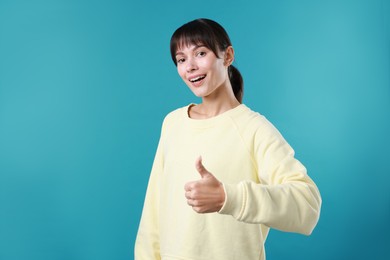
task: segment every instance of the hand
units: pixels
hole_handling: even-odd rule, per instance
[[[203,166],[201,156],[196,161],[195,166],[201,177],[201,179],[197,181],[188,182],[185,186],[185,196],[186,196],[188,205],[192,207],[195,212],[199,213],[208,213],[215,212],[219,211],[222,207],[225,201],[225,194],[222,182],[220,182]]]

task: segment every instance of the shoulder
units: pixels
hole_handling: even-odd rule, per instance
[[[188,105],[178,108],[175,109],[170,112],[165,116],[164,121],[168,121],[177,119],[182,118],[184,117],[188,110],[189,105]]]
[[[248,128],[248,127],[254,130],[268,123],[268,120],[265,118],[266,117],[258,112],[254,111],[246,105],[242,104],[237,112],[231,115],[231,119],[236,123],[238,127]]]
[[[191,105],[187,105],[173,110],[167,114],[164,118],[163,123],[163,128],[169,128],[183,120],[184,120],[188,110],[188,107]]]
[[[270,135],[275,136],[280,136],[280,132],[276,128],[265,116],[258,112],[254,111],[250,108],[245,105],[241,105],[242,107],[240,113],[234,114],[231,118],[238,130],[244,137],[248,137],[252,139],[253,137],[257,136],[257,138],[260,136],[264,137]]]

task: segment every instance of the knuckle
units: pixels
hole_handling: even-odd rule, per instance
[[[198,198],[200,194],[198,190],[193,190],[192,193],[192,197],[194,198]]]
[[[190,191],[191,189],[191,183],[186,183],[184,186],[185,191]]]

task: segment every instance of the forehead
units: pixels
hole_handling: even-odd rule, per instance
[[[189,39],[181,39],[181,40],[177,42],[176,47],[176,52],[184,51],[185,50],[192,50],[196,49],[200,47],[207,47],[205,43],[200,41],[195,41],[197,42],[192,41],[187,40]]]
[[[188,45],[183,45],[177,46],[176,51],[176,55],[180,54],[184,52],[189,52],[197,50],[197,49],[202,47],[207,48],[204,44],[186,44]]]

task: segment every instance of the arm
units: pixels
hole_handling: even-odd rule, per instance
[[[231,215],[238,220],[249,223],[259,223],[274,228],[285,231],[302,233],[309,235],[312,231],[317,223],[319,218],[321,203],[321,199],[320,194],[315,184],[308,176],[305,168],[299,161],[294,158],[294,151],[283,138],[277,130],[268,122],[266,125],[257,131],[254,142],[254,161],[256,162],[258,177],[261,183],[256,183],[252,181],[243,181],[237,184],[224,184],[226,196],[225,203],[219,213]]]
[[[150,176],[147,190],[144,203],[144,206],[136,240],[135,245],[134,254],[136,260],[143,260],[160,259],[159,224],[158,226],[159,206],[159,175],[161,174],[163,167],[162,145],[160,140],[155,157],[152,169]]]

